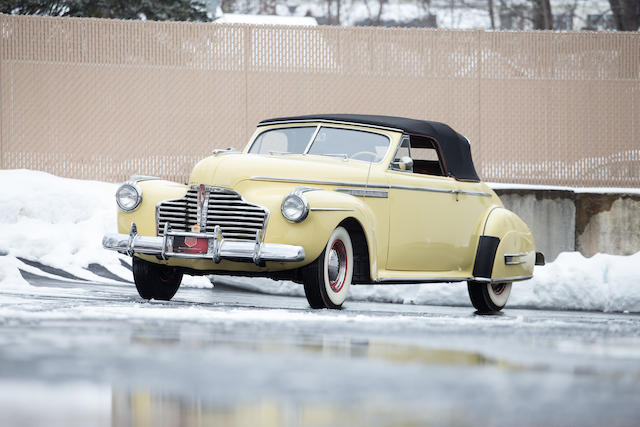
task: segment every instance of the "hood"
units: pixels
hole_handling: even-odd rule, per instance
[[[240,182],[255,177],[267,177],[291,179],[330,181],[366,182],[369,169],[369,163],[326,156],[304,155],[293,155],[271,156],[239,153],[209,156],[196,164],[189,178],[189,185],[193,185],[203,183],[214,186],[230,188],[236,187]]]

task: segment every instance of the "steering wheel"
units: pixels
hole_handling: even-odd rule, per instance
[[[371,161],[375,160],[377,156],[376,153],[367,151],[359,151],[361,152],[357,152],[351,155],[350,158],[354,159],[359,156],[366,155],[371,156]]]

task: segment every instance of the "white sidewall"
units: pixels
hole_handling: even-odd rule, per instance
[[[342,227],[337,227],[333,232],[328,241],[325,251],[323,267],[323,276],[325,289],[326,293],[333,304],[340,305],[346,300],[352,280],[354,260],[353,255],[353,249],[349,233]],[[341,240],[344,244],[347,255],[347,265],[345,282],[341,290],[338,292],[333,291],[330,285],[330,281],[328,275],[328,268],[330,252],[333,244],[337,240]]]
[[[486,284],[488,294],[491,300],[496,306],[501,308],[505,306],[507,302],[510,295],[512,283],[506,283],[503,291],[499,296],[493,291],[492,284]]]

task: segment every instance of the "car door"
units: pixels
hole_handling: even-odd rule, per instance
[[[404,137],[400,144],[397,152],[388,172],[390,208],[389,240],[387,270],[412,271],[453,271],[462,269],[468,242],[456,229],[460,225],[456,223],[463,215],[458,202],[457,183],[453,178],[444,176],[442,164],[432,142],[426,139]],[[401,158],[407,156],[413,160],[413,167],[409,170],[401,170]],[[422,159],[418,151],[425,152],[430,159]]]

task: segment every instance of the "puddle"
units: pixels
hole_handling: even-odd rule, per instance
[[[237,427],[306,426],[312,427],[329,426],[418,426],[439,425],[460,426],[473,425],[463,414],[450,410],[429,409],[428,404],[421,407],[404,407],[400,405],[392,405],[377,401],[367,402],[345,402],[344,406],[320,402],[315,403],[311,402],[301,403],[264,399],[253,402],[240,403],[228,406],[217,406],[197,398],[193,399],[144,391],[133,392],[115,390],[112,399],[112,425],[123,426],[183,426],[183,427],[208,425],[213,426]]]
[[[342,357],[354,359],[375,359],[400,364],[442,365],[449,366],[492,366],[510,370],[538,369],[486,356],[477,352],[449,349],[435,348],[376,340],[361,339],[339,336],[288,336],[279,338],[273,337],[252,338],[232,337],[225,334],[214,335],[205,339],[183,335],[167,335],[166,331],[160,336],[155,336],[144,333],[132,335],[131,341],[149,347],[168,345],[169,346],[183,346],[199,348],[230,348],[234,350],[273,355],[296,352],[310,353],[327,357]]]

